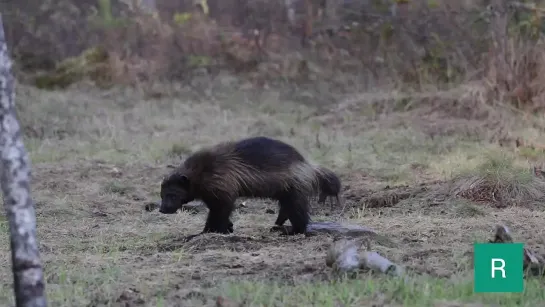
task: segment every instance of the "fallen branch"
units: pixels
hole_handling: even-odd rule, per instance
[[[368,235],[377,235],[377,233],[370,229],[362,226],[352,225],[342,225],[338,223],[334,222],[311,222],[307,227],[307,235],[314,235],[320,233],[330,234],[335,235],[339,235],[351,237],[358,237]],[[283,226],[275,226],[271,228],[271,231],[277,231],[283,233],[290,233],[293,227],[289,225],[285,225]]]
[[[542,256],[535,253],[526,247],[524,247],[523,269],[527,275],[532,276],[545,276],[545,258]],[[489,240],[490,243],[513,243],[513,239],[509,230],[506,226],[502,225],[496,225],[496,231],[495,236],[493,240]]]
[[[340,240],[333,243],[329,249],[326,258],[326,265],[332,268],[337,272],[346,273],[350,273],[362,270],[367,270],[369,269],[393,276],[403,276],[403,269],[378,253],[370,250],[369,246],[367,246],[365,251],[360,254],[354,241],[346,240]]]
[[[352,272],[359,270],[361,261],[358,252],[357,247],[354,241],[340,240],[332,244],[329,249],[326,258],[326,265],[332,268],[336,271],[345,273]]]
[[[313,236],[322,233],[342,237],[349,237],[353,238],[362,237],[368,237],[385,246],[392,247],[396,244],[388,237],[378,234],[373,230],[364,226],[341,224],[334,222],[329,222],[312,222],[307,227],[307,236]],[[290,233],[293,227],[289,225],[284,225],[282,226],[273,226],[270,231],[286,234]]]
[[[334,222],[313,222],[308,225],[307,232],[316,233],[325,233],[330,234],[341,235],[351,237],[358,237],[366,235],[376,235],[377,233],[373,230],[369,228],[363,226],[355,225],[344,225]]]

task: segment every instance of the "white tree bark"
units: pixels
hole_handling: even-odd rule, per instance
[[[0,149],[1,185],[6,213],[9,220],[10,238],[16,307],[46,307],[45,289],[42,266],[36,236],[36,221],[33,201],[30,194],[30,161],[22,140],[20,128],[16,115],[14,101],[15,96],[14,87],[14,79],[11,69],[12,64],[10,59],[4,32],[2,18],[0,14]]]

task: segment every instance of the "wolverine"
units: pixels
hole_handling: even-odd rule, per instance
[[[225,234],[233,232],[233,224],[230,219],[236,199],[240,197],[273,199],[278,201],[282,213],[290,222],[292,226],[288,234],[304,234],[310,221],[309,206],[309,197],[317,192],[324,181],[332,172],[325,168],[309,162],[292,146],[281,141],[261,136],[225,142],[199,150],[191,155],[178,167],[173,170],[161,183],[161,203],[159,211],[164,214],[173,214],[185,204],[194,200],[200,200],[210,209],[202,233],[212,232]]]

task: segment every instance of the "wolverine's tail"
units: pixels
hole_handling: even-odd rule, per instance
[[[319,192],[320,190],[319,202],[322,203],[325,201],[326,197],[335,197],[337,205],[338,206],[342,205],[341,204],[339,196],[341,188],[341,182],[338,176],[331,170],[325,167],[319,166],[316,169],[316,173],[318,184]]]
[[[331,170],[325,167],[309,162],[303,162],[293,163],[290,167],[290,171],[289,173],[293,175],[294,184],[302,191],[309,196],[319,194],[321,199],[325,200],[326,197],[335,197],[339,206],[340,204],[339,194],[341,189],[341,182],[338,176]]]

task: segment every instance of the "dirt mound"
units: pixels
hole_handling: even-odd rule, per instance
[[[374,193],[367,197],[366,202],[366,206],[369,208],[373,208],[390,207],[395,205],[401,201],[406,199],[420,195],[428,190],[428,187],[424,185],[421,185],[417,187],[403,186],[390,188],[392,187],[387,186],[383,191],[379,191]]]
[[[355,186],[345,191],[343,197],[346,199],[349,206],[365,204],[365,208],[381,208],[392,207],[404,200],[412,198],[423,197],[428,197],[430,193],[437,190],[445,183],[441,181],[434,181],[432,182],[427,182],[421,183],[415,186],[404,185],[398,186],[387,186],[379,190],[374,190],[357,187]]]
[[[211,233],[206,235],[198,236],[188,242],[186,238],[176,238],[160,243],[158,247],[160,251],[171,251],[182,247],[188,250],[191,250],[195,252],[200,252],[208,250],[219,250],[223,249],[238,252],[246,252],[258,250],[268,241],[265,237],[259,238],[255,238],[247,236],[243,236],[233,235],[229,236]]]

